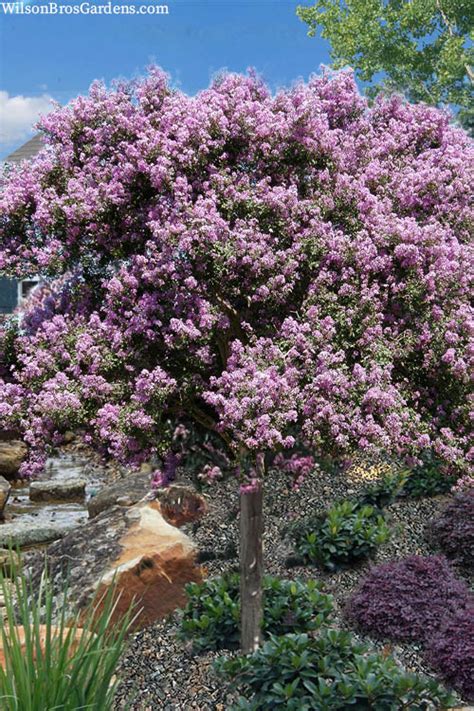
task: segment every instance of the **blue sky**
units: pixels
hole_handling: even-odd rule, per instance
[[[168,4],[169,14],[156,16],[96,15],[61,16],[57,15],[9,15],[2,12],[0,0],[0,154],[2,158],[31,135],[31,125],[39,111],[44,111],[51,97],[64,104],[78,94],[85,93],[93,79],[100,78],[107,82],[116,77],[134,77],[143,73],[149,63],[156,63],[170,73],[173,83],[189,94],[207,86],[213,74],[224,68],[242,73],[249,66],[255,67],[274,89],[318,71],[321,64],[329,63],[329,45],[320,38],[309,39],[306,35],[306,27],[294,14],[299,0],[111,0],[117,4]],[[82,0],[55,0],[64,4],[78,3]],[[89,0],[90,4],[103,4],[108,0]],[[49,0],[31,0],[31,4],[44,4]]]

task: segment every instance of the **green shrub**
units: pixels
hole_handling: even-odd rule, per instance
[[[47,571],[43,573],[39,591],[34,591],[25,574],[19,572],[12,586],[0,573],[0,591],[5,600],[6,618],[0,622],[0,630],[5,658],[5,668],[0,667],[0,708],[4,711],[44,711],[48,710],[75,711],[82,708],[91,711],[113,711],[118,681],[113,675],[125,646],[125,637],[132,621],[130,613],[117,624],[111,624],[114,609],[113,590],[96,602],[85,622],[80,624],[79,612],[71,612],[64,603],[58,612]],[[83,633],[77,640],[76,631],[82,627]],[[67,590],[63,590],[62,600],[67,598]],[[24,642],[19,634],[24,630]]]
[[[280,637],[271,636],[258,651],[249,656],[217,660],[216,665],[218,671],[231,680],[232,684],[247,697],[240,699],[234,708],[256,711],[271,711],[275,709],[286,709],[290,711],[332,711],[352,709],[383,711],[397,711],[404,708],[412,711],[445,708],[454,704],[455,698],[434,680],[406,672],[397,665],[392,657],[383,655],[370,650],[368,646],[355,642],[350,633],[333,629],[326,629],[316,636],[290,634]]]
[[[188,602],[184,610],[180,612],[180,624],[179,635],[181,639],[192,640],[195,650],[227,648],[238,648],[240,639],[240,578],[238,574],[230,574],[218,578],[207,580],[200,584],[192,583],[187,586]],[[314,630],[329,618],[333,610],[332,597],[321,592],[320,585],[315,581],[305,582],[281,580],[265,576],[263,586],[263,632],[279,635],[290,631],[294,632]]]
[[[395,470],[383,473],[379,479],[369,484],[362,489],[358,500],[361,505],[369,505],[377,508],[382,509],[394,502],[403,490],[409,475],[409,470]]]
[[[448,475],[444,470],[439,460],[434,457],[427,457],[421,465],[416,467],[410,472],[406,482],[401,492],[401,496],[416,498],[432,496],[449,492],[457,480],[457,476]]]
[[[382,515],[374,506],[362,505],[354,501],[345,501],[335,505],[321,516],[308,519],[297,524],[290,532],[294,540],[297,553],[306,561],[320,566],[327,569],[332,570],[367,556],[380,544],[386,541],[389,536],[389,530]]]

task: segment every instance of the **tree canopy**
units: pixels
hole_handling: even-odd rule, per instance
[[[362,81],[370,83],[369,95],[373,96],[384,87],[389,91],[403,92],[409,100],[440,106],[452,106],[466,130],[474,131],[474,5],[471,0],[344,0],[316,0],[313,6],[299,6],[296,13],[309,27],[309,35],[314,36],[319,29],[322,36],[330,41],[335,67],[353,66]]]
[[[20,323],[10,319],[1,330],[0,424],[21,429],[32,451],[23,472],[33,473],[42,467],[48,442],[58,442],[66,429],[82,430],[85,440],[122,461],[138,464],[155,451],[165,455],[183,426],[208,431],[219,437],[236,460],[254,459],[264,452],[292,451],[302,443],[312,451],[344,456],[354,450],[381,449],[412,460],[432,450],[449,466],[465,471],[472,459],[469,384],[474,362],[472,292],[473,146],[465,132],[450,125],[447,114],[425,105],[410,105],[399,97],[377,100],[371,108],[359,94],[351,73],[326,74],[273,95],[257,76],[224,75],[194,98],[169,88],[165,74],[153,68],[145,79],[106,88],[101,84],[41,121],[48,146],[35,161],[8,172],[1,196],[0,269],[8,275],[46,274],[53,280],[32,299]]]

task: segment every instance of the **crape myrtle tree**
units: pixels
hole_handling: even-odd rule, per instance
[[[152,454],[162,457],[156,479],[163,485],[172,479],[178,460],[176,442],[184,430],[219,442],[241,479],[242,646],[246,652],[256,648],[260,640],[262,552],[262,483],[271,458],[309,453],[345,457],[357,450],[381,450],[414,462],[427,452],[434,453],[448,470],[468,471],[470,461],[469,378],[473,371],[472,232],[473,147],[466,133],[450,124],[448,114],[423,105],[411,106],[400,98],[378,99],[370,109],[348,73],[320,76],[273,95],[257,76],[224,75],[193,98],[169,87],[165,74],[153,68],[145,79],[108,88],[95,83],[88,94],[44,118],[41,125],[48,146],[33,163],[6,173],[2,196],[0,269],[8,275],[46,274],[53,281],[33,300],[22,320],[5,323],[1,336],[2,368],[0,415],[3,426],[20,428],[31,451],[22,471],[29,476],[41,469],[49,445],[71,428],[110,456],[137,466]],[[211,478],[219,467],[206,467]]]

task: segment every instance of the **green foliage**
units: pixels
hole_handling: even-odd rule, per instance
[[[72,711],[83,709],[90,711],[112,711],[118,682],[114,675],[132,619],[129,613],[117,624],[112,624],[112,617],[115,607],[112,590],[97,601],[84,622],[80,621],[78,612],[72,612],[64,602],[59,611],[55,609],[54,596],[46,570],[43,574],[39,591],[33,589],[25,574],[18,572],[13,587],[0,573],[0,591],[5,600],[6,619],[0,622],[0,631],[6,663],[5,669],[0,668],[0,706],[3,711],[43,711],[57,709]],[[76,633],[81,626],[84,631],[77,640]],[[67,600],[67,590],[63,590],[63,599]],[[24,643],[20,631],[24,630]]]
[[[362,490],[358,500],[362,504],[368,504],[381,509],[389,505],[399,497],[406,497],[415,498],[433,496],[449,492],[456,482],[457,477],[447,474],[444,470],[441,462],[433,457],[429,457],[420,465],[410,470],[389,470],[381,475],[379,479],[365,486]]]
[[[466,129],[472,131],[474,127],[474,96],[473,92],[474,72],[474,50],[472,44],[474,37],[474,3],[469,0],[348,0],[316,0],[313,6],[299,6],[296,13],[309,26],[309,35],[314,36],[319,28],[322,37],[331,42],[331,53],[336,68],[351,65],[363,82],[372,82],[367,93],[373,97],[383,86],[389,90],[402,91],[410,101],[422,101],[432,105],[451,105],[459,107],[459,118]],[[384,77],[383,85],[377,84],[381,73]]]
[[[327,569],[332,570],[367,556],[380,544],[387,540],[389,536],[389,530],[382,515],[374,506],[362,505],[355,501],[345,501],[335,505],[321,516],[309,518],[297,524],[290,529],[290,534],[294,540],[297,553],[310,563],[316,564]]]
[[[448,707],[454,703],[453,697],[434,681],[402,670],[391,657],[373,652],[365,645],[356,642],[350,633],[333,629],[326,629],[316,636],[290,634],[280,637],[271,636],[260,649],[250,656],[218,660],[216,664],[218,671],[232,680],[234,685],[248,697],[240,699],[235,708],[256,711],[270,711],[274,709],[286,709],[290,711],[335,711],[339,709],[373,709],[377,711],[393,711],[401,709],[420,710]]]
[[[180,625],[179,636],[185,640],[192,639],[194,650],[200,650],[225,648],[230,649],[239,647],[240,631],[240,576],[236,574],[229,574],[221,577],[207,580],[200,584],[192,583],[187,586],[188,604],[180,614]],[[263,584],[263,630],[265,634],[271,633],[278,635],[293,632],[315,630],[329,618],[333,609],[332,597],[321,592],[320,585],[315,581],[302,582],[282,580],[265,576]]]
[[[364,505],[370,505],[382,509],[394,502],[403,490],[409,476],[409,470],[396,470],[384,472],[380,478],[364,487],[359,498],[360,503]]]
[[[457,477],[448,475],[443,469],[441,462],[435,458],[427,458],[423,464],[413,469],[410,474],[400,495],[415,498],[429,496],[433,496],[449,492],[456,482]]]

